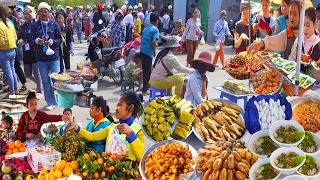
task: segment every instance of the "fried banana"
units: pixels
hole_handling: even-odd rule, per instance
[[[239,125],[244,129],[245,129],[245,125],[244,121],[243,121],[239,119],[235,119],[234,122]]]
[[[212,122],[214,121],[208,118],[205,118],[203,119],[206,124],[215,132],[216,132],[218,131],[217,127],[216,127],[214,122]]]
[[[220,140],[220,139],[211,128],[207,125],[208,126],[206,126],[209,133],[212,138],[217,141]]]
[[[222,129],[219,129],[218,133],[220,138],[222,139],[220,140],[226,140],[222,131]]]
[[[203,125],[201,125],[201,129],[204,136],[206,140],[211,139],[210,136],[209,132],[205,126]]]
[[[204,141],[205,139],[204,135],[202,131],[201,124],[195,124],[196,129],[199,134]]]
[[[238,124],[233,122],[233,123],[230,124],[234,126],[240,131],[243,132],[244,130],[244,128],[243,128],[239,125]]]
[[[237,137],[235,133],[230,129],[230,131],[228,128],[227,130],[230,135],[232,139],[237,139]]]
[[[222,101],[222,106],[230,108],[236,111],[240,114],[242,111],[242,109],[241,108],[226,101],[222,100],[221,103]]]
[[[224,112],[219,112],[215,115],[217,115],[217,120],[221,121],[218,123],[221,124],[223,125],[221,126],[229,124],[223,117],[222,114]]]
[[[227,115],[236,117],[237,118],[240,116],[236,113],[238,112],[233,110],[233,109],[225,107],[222,107],[221,110],[227,114]]]
[[[201,122],[200,118],[196,117],[198,116],[193,116],[195,117],[194,122],[196,124],[202,123]]]
[[[221,113],[222,117],[230,124],[234,123],[233,122],[231,118],[227,115],[225,113]]]
[[[200,106],[200,107],[202,111],[207,112],[209,111],[209,109],[208,105],[204,102],[205,103],[201,103]]]
[[[214,105],[209,102],[211,101],[207,101],[204,103],[206,103],[208,107],[212,110],[216,108],[215,107]]]
[[[195,112],[200,119],[204,117],[204,112],[200,109],[202,108],[198,108],[194,111],[197,111]]]
[[[215,108],[223,106],[222,105],[222,104],[214,100],[209,100],[209,101]]]
[[[238,137],[241,136],[241,132],[233,125],[228,126],[230,127],[230,128]]]
[[[226,140],[227,138],[227,140],[231,138],[230,134],[228,132],[225,128],[222,128],[222,132],[225,138]]]

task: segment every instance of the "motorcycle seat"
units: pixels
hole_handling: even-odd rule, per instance
[[[113,47],[111,48],[102,48],[101,50],[101,54],[104,55],[111,55],[113,52],[121,50],[119,47]]]

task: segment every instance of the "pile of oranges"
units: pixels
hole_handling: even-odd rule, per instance
[[[64,160],[60,160],[62,161],[57,162],[55,166],[53,166],[49,172],[43,168],[40,172],[38,176],[37,180],[53,180],[65,177],[69,177],[73,172],[77,170],[79,166],[77,161],[67,162]]]
[[[25,152],[26,151],[25,144],[20,141],[21,140],[17,140],[13,143],[11,142],[7,142],[6,145],[6,155],[10,155],[14,153],[23,152]]]

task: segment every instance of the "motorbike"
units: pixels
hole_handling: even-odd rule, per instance
[[[231,19],[228,23],[229,30],[232,35],[232,37],[228,37],[226,34],[225,39],[224,45],[225,44],[227,46],[231,46],[231,44],[234,48],[234,38],[235,26],[235,22]]]
[[[122,49],[117,47],[108,48],[104,48],[102,44],[98,39],[99,35],[100,37],[102,33],[108,34],[108,31],[105,29],[102,30],[94,33],[89,36],[87,40],[89,45],[88,49],[88,53],[84,56],[86,56],[86,60],[90,59],[91,62],[99,61],[100,66],[99,66],[98,70],[99,82],[106,76],[107,76],[112,79],[115,83],[119,85],[123,82],[125,69],[125,61],[122,57]]]

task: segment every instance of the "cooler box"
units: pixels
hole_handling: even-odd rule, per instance
[[[56,163],[57,162],[61,160],[61,153],[57,151],[54,151],[50,153],[39,152],[35,151],[35,148],[32,148],[28,149],[28,157],[27,155],[28,162],[35,173],[38,173],[41,169],[45,169],[50,170]]]

